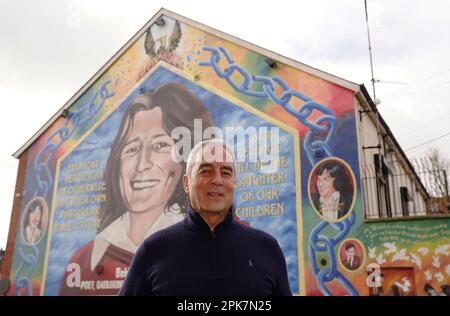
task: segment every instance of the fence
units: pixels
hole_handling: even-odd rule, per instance
[[[431,164],[424,159],[414,161],[414,166],[416,174],[404,172],[405,170],[398,161],[386,161],[381,160],[375,155],[373,164],[366,166],[363,171],[362,184],[363,195],[366,219],[394,218],[423,216],[442,213],[448,213],[449,202],[447,174],[444,169],[433,168]],[[423,186],[430,197],[428,198],[423,192]],[[417,181],[417,176],[419,177],[421,184]]]

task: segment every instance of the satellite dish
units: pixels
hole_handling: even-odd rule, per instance
[[[9,279],[0,279],[0,295],[4,295],[9,289],[10,287],[10,283]]]

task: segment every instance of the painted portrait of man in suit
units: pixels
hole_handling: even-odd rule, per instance
[[[345,252],[345,257],[342,262],[345,267],[350,270],[357,270],[361,265],[361,261],[362,263],[361,257],[356,249],[355,244],[351,242],[349,242],[344,246]]]

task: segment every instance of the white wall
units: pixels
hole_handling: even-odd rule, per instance
[[[389,170],[387,185],[389,189],[389,199],[391,213],[392,217],[403,217],[400,191],[400,187],[407,187],[410,198],[408,205],[409,216],[421,216],[426,215],[426,208],[425,195],[420,191],[420,187],[414,175],[414,171],[409,169],[398,149],[387,136],[384,141],[382,135],[386,134],[380,123],[377,128],[375,113],[362,113],[361,116],[359,111],[368,110],[368,108],[363,107],[356,96],[354,99],[358,145],[358,152],[360,165],[361,185],[363,193],[363,197],[365,214],[367,219],[375,219],[380,217],[378,198],[377,187],[374,159],[374,154],[382,154],[385,163]],[[381,210],[382,217],[387,217],[386,207],[382,207]],[[381,143],[381,149],[376,148],[364,149],[362,148],[376,146]]]

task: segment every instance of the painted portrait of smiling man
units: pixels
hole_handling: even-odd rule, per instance
[[[324,220],[334,222],[344,219],[352,210],[355,198],[355,178],[349,166],[342,160],[335,158],[328,158],[318,163],[311,172],[308,187],[311,204],[318,215]]]
[[[79,264],[83,279],[98,280],[108,280],[123,279],[117,274],[117,270],[126,271],[138,247],[145,238],[158,231],[180,221],[185,217],[188,201],[188,197],[183,188],[181,178],[186,171],[186,162],[173,161],[170,153],[177,142],[171,138],[172,129],[181,126],[186,127],[193,133],[195,119],[201,119],[203,129],[213,126],[213,121],[208,110],[198,98],[181,83],[166,83],[151,91],[141,93],[134,98],[123,115],[119,129],[111,148],[104,173],[104,179],[106,186],[106,200],[101,206],[99,212],[99,225],[97,236],[74,254],[70,262]],[[60,295],[77,295],[81,290],[77,287],[68,286],[67,278],[71,276],[66,272],[61,284]],[[116,294],[118,289],[102,291],[102,294]],[[83,294],[90,294],[84,289]],[[99,294],[93,290],[91,294]]]
[[[31,200],[25,208],[26,210],[22,219],[22,237],[24,242],[29,245],[35,245],[39,243],[42,239],[46,229],[47,229],[48,217],[48,207],[44,199],[38,197]]]

